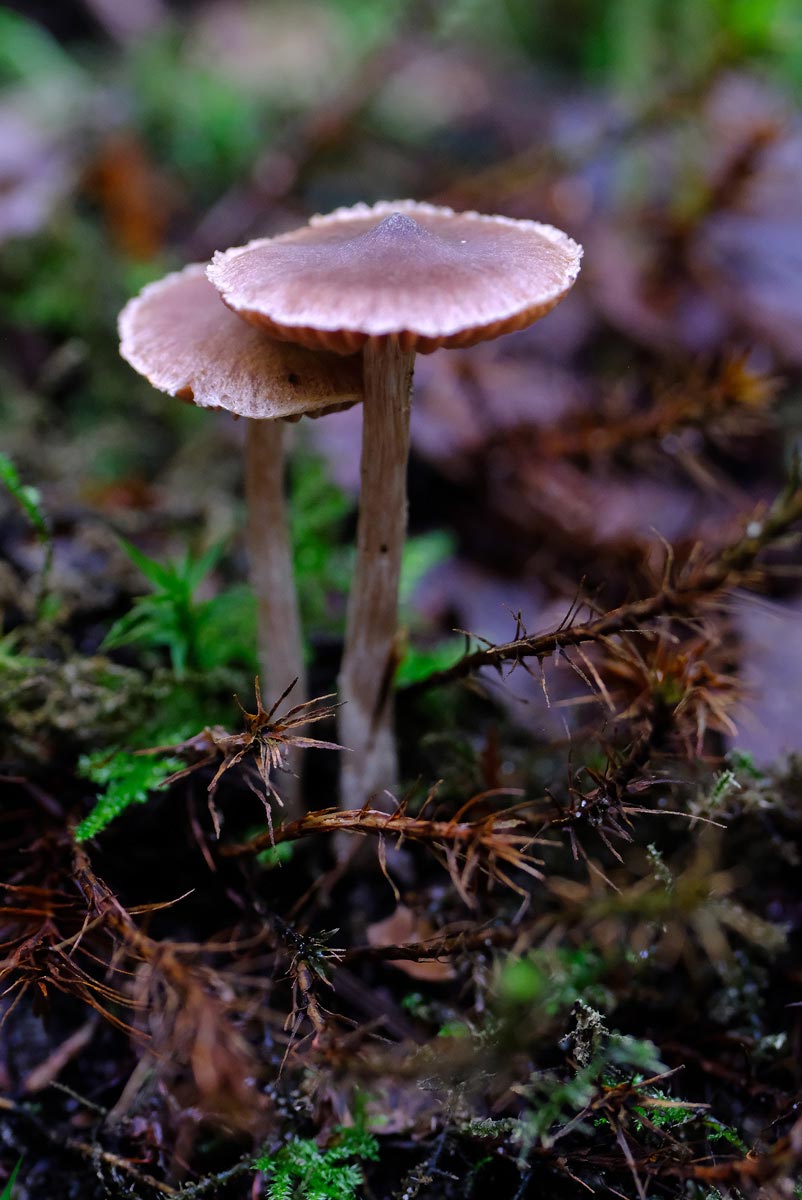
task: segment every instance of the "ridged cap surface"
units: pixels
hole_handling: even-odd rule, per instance
[[[239,416],[257,419],[293,418],[305,414],[312,415],[362,400],[361,363],[331,354],[312,353],[298,345],[275,341],[227,308],[207,278],[205,264],[193,264],[150,285],[124,307],[119,318],[122,357],[159,390],[206,407],[223,409]]]
[[[583,249],[562,231],[541,223],[453,210],[407,200],[356,206],[313,218],[307,226],[274,238],[261,239],[215,255],[207,273],[229,308],[274,335],[313,348],[351,355],[369,339],[396,339],[403,348],[427,353],[441,347],[467,346],[529,325],[552,309],[576,282]]]

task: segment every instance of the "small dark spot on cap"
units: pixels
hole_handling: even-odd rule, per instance
[[[291,372],[288,376],[288,382],[293,385],[297,385],[300,384],[301,380],[300,376],[296,372]]]
[[[383,553],[387,553],[388,549],[388,545],[386,543],[382,543],[380,547],[380,552]]]

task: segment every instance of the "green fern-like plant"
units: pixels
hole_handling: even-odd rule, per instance
[[[171,756],[161,757],[137,754],[126,750],[118,750],[110,754],[106,751],[99,751],[79,758],[78,775],[99,786],[102,790],[93,809],[76,827],[74,837],[79,843],[90,839],[106,828],[109,823],[133,804],[144,804],[153,793],[163,789],[167,779],[183,765],[180,759]]]
[[[113,624],[101,648],[108,650],[131,644],[167,649],[175,676],[182,680],[190,670],[202,673],[239,661],[255,671],[255,606],[251,593],[244,587],[229,588],[208,599],[199,599],[197,592],[220,558],[224,546],[217,544],[198,557],[189,552],[179,559],[163,565],[131,544],[121,539],[122,548],[152,586],[151,592],[134,600],[131,610]]]
[[[312,1139],[292,1139],[275,1154],[261,1156],[253,1166],[267,1178],[267,1200],[356,1200],[363,1178],[360,1162],[377,1160],[379,1151],[377,1140],[365,1128],[361,1118],[353,1127],[338,1127],[334,1144],[323,1151]]]
[[[578,1025],[575,1037],[574,1052],[578,1065],[574,1073],[569,1075],[547,1070],[534,1072],[522,1093],[528,1102],[527,1110],[519,1120],[514,1139],[520,1145],[519,1164],[526,1163],[535,1144],[551,1145],[555,1131],[570,1121],[576,1122],[577,1115],[589,1105],[601,1082],[612,1085],[626,1078],[636,1082],[646,1073],[651,1075],[665,1069],[659,1059],[656,1047],[650,1042],[607,1031],[601,1015],[579,1000],[578,1005]],[[576,1132],[587,1132],[590,1126],[587,1120],[575,1123]]]
[[[122,548],[152,587],[150,592],[135,599],[129,612],[112,624],[101,649],[111,650],[127,645],[167,650],[176,679],[238,664],[256,672],[256,606],[252,591],[245,585],[230,587],[207,599],[197,595],[222,554],[223,545],[217,544],[198,557],[189,552],[169,563],[159,563],[122,538]],[[295,572],[304,627],[336,630],[338,621],[332,621],[332,596],[347,594],[351,579],[354,549],[341,544],[342,527],[351,507],[351,500],[328,477],[322,460],[304,454],[293,465],[293,501],[290,520]],[[426,572],[452,552],[452,539],[440,530],[409,538],[404,550],[400,591],[403,620],[410,620],[409,603],[414,588]],[[461,653],[461,640],[451,639],[426,648],[407,648],[396,682],[406,684],[441,666],[448,665]]]

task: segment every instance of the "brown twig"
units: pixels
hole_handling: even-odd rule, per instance
[[[84,1051],[91,1042],[98,1028],[98,1013],[93,1011],[89,1018],[76,1030],[56,1047],[48,1056],[29,1072],[23,1084],[23,1089],[26,1094],[31,1095],[41,1091],[52,1084],[62,1070],[75,1058]]]
[[[490,928],[484,927],[474,931],[465,930],[452,934],[446,934],[415,943],[384,946],[363,945],[352,948],[344,956],[344,961],[350,964],[361,959],[368,959],[372,961],[393,961],[397,960],[419,962],[434,961],[472,950],[511,945],[521,937],[521,929],[510,926],[497,926]]]
[[[59,1149],[81,1157],[95,1163],[100,1163],[112,1170],[122,1171],[133,1183],[155,1190],[165,1196],[175,1196],[179,1194],[175,1189],[136,1169],[127,1159],[102,1149],[99,1145],[86,1142],[80,1139],[64,1135],[61,1131],[51,1128],[39,1118],[33,1107],[18,1103],[8,1098],[0,1097],[0,1109],[20,1118],[35,1128],[37,1134]]]
[[[366,808],[350,810],[329,809],[313,812],[273,830],[268,830],[246,843],[222,847],[222,853],[228,857],[251,854],[285,841],[293,841],[319,834],[333,835],[342,832],[371,835],[378,839],[381,862],[387,838],[420,842],[427,845],[444,860],[455,887],[466,904],[472,905],[470,886],[478,869],[483,868],[489,875],[517,891],[523,890],[509,877],[508,871],[521,871],[536,879],[542,878],[537,861],[529,852],[531,847],[543,842],[527,829],[516,808],[495,812],[470,820],[464,818],[471,807],[502,791],[497,790],[473,798],[449,820],[434,820],[421,815],[415,817],[407,815],[402,805],[392,814]]]
[[[638,630],[656,618],[670,616],[683,617],[722,592],[744,584],[760,553],[792,528],[802,516],[802,487],[795,472],[792,484],[767,512],[757,513],[747,524],[743,536],[720,552],[714,560],[701,567],[695,565],[688,569],[685,578],[672,585],[668,580],[655,595],[619,606],[593,620],[580,624],[564,624],[554,631],[516,639],[507,643],[487,646],[466,654],[450,667],[434,672],[404,689],[406,695],[412,696],[469,676],[484,667],[493,667],[500,671],[505,663],[516,663],[531,658],[542,660],[561,650],[587,642],[599,642],[626,631]]]
[[[254,1172],[253,1159],[249,1156],[228,1169],[199,1181],[174,1193],[178,1200],[196,1200],[200,1197],[217,1193],[222,1186],[232,1180],[248,1172]]]

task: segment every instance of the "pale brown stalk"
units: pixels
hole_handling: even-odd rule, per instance
[[[393,679],[397,662],[398,592],[402,555],[407,526],[407,464],[409,448],[410,395],[414,356],[391,341],[368,341],[364,350],[364,386],[362,462],[356,565],[348,602],[345,647],[339,682],[339,694],[343,703],[339,725],[339,741],[353,753],[343,756],[340,797],[343,808],[358,808],[370,798],[378,809],[388,806],[380,793],[396,789],[398,774],[393,715]]]
[[[286,427],[283,421],[249,420],[247,430],[246,465],[246,491],[248,510],[248,547],[251,579],[258,602],[258,654],[262,687],[272,703],[297,679],[292,698],[302,701],[307,694],[301,627],[284,491]],[[282,780],[281,794],[288,813],[297,814],[300,808],[299,753],[295,748],[288,751],[288,765],[292,774],[286,774]]]

